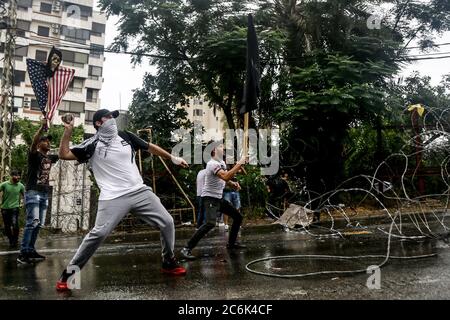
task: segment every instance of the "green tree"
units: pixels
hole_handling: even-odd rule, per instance
[[[158,88],[155,77],[147,74],[144,80],[143,87],[134,92],[133,99],[129,109],[130,113],[132,129],[136,131],[140,129],[152,128],[152,141],[166,148],[171,148],[171,136],[173,131],[182,128],[189,129],[192,125],[186,118],[187,112],[183,109],[157,96]],[[144,138],[149,139],[149,137]]]
[[[119,33],[112,46],[117,51],[126,49],[137,54],[132,58],[134,63],[142,63],[143,56],[151,54],[150,63],[158,68],[156,74],[146,76],[143,88],[136,93],[132,108],[133,115],[141,128],[159,120],[174,121],[183,115],[175,113],[175,104],[190,105],[187,98],[204,94],[213,107],[222,109],[226,116],[228,127],[233,128],[240,125],[238,111],[241,103],[245,69],[246,15],[248,11],[254,11],[257,31],[260,40],[262,81],[261,111],[256,116],[254,125],[272,127],[276,125],[282,129],[282,165],[296,166],[296,176],[306,176],[307,186],[312,191],[323,192],[334,187],[344,177],[345,161],[352,156],[346,144],[360,128],[374,128],[401,118],[405,103],[402,90],[395,82],[398,72],[407,62],[408,47],[417,41],[424,50],[430,50],[436,35],[450,29],[450,2],[446,0],[432,0],[426,3],[408,0],[390,1],[332,0],[318,1],[280,0],[269,1],[173,0],[150,0],[143,2],[131,0],[100,0],[103,9],[110,15],[120,15]],[[367,28],[367,20],[384,6],[388,9],[379,30]]]
[[[249,4],[254,6],[254,1],[244,1],[196,0],[186,1],[176,0],[166,1],[156,0],[141,2],[131,1],[100,0],[102,7],[107,13],[120,16],[119,28],[120,32],[111,47],[117,51],[128,49],[137,54],[131,60],[135,63],[142,63],[142,55],[151,54],[150,64],[157,66],[157,75],[147,75],[146,84],[151,83],[155,94],[151,98],[167,106],[173,106],[177,104],[189,105],[188,97],[205,95],[212,107],[222,109],[226,117],[228,128],[234,128],[239,124],[238,111],[241,105],[243,92],[246,48],[246,31],[247,21],[245,13]],[[263,64],[263,85],[271,90],[266,90],[263,101],[264,108],[272,107],[279,102],[277,88],[285,88],[282,86],[274,86],[280,67],[273,63],[276,58],[281,56],[282,44],[285,36],[277,29],[270,28],[272,18],[264,11],[270,8],[265,1],[259,1],[256,18],[260,23],[261,52]]]
[[[308,188],[320,193],[333,188],[342,179],[344,172],[345,151],[344,146],[350,130],[363,124],[373,127],[402,112],[403,106],[393,83],[393,78],[407,60],[405,56],[407,52],[406,47],[416,39],[424,48],[430,47],[434,34],[449,29],[450,4],[446,1],[432,1],[428,3],[420,3],[409,1],[382,1],[372,2],[352,0],[348,1],[329,0],[325,1],[312,1],[278,0],[273,3],[279,18],[279,25],[283,27],[287,34],[286,53],[285,60],[289,67],[292,102],[277,114],[283,122],[289,121],[286,128],[284,161],[291,163],[303,163],[297,170],[297,174],[306,175]],[[366,24],[369,17],[385,4],[390,4],[390,8],[379,29],[369,29]],[[391,94],[397,98],[392,100]]]

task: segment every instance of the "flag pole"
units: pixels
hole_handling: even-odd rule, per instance
[[[260,74],[259,67],[258,44],[257,37],[253,21],[253,17],[250,13],[248,16],[247,45],[246,70],[246,79],[244,89],[244,93],[243,106],[240,111],[241,115],[244,115],[244,126],[243,157],[249,157],[249,120],[251,111],[257,108],[258,102],[258,98],[260,95]]]
[[[245,157],[248,155],[249,149],[249,112],[248,112],[244,114],[244,134],[243,151],[243,155],[241,156]]]

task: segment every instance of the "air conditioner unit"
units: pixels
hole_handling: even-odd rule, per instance
[[[24,101],[26,102],[30,102],[31,101],[30,97],[24,97]]]
[[[53,24],[51,25],[52,29],[52,33],[55,34],[59,34],[60,30],[60,25],[58,24]]]
[[[24,101],[23,106],[25,108],[30,108],[30,102],[28,101]]]
[[[61,10],[61,1],[54,1],[52,5],[52,11],[55,12],[60,12]]]

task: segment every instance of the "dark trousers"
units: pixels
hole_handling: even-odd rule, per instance
[[[10,245],[15,245],[18,243],[19,231],[18,217],[19,215],[19,208],[13,208],[11,209],[2,209],[2,215],[4,223],[5,233],[9,240]]]
[[[231,245],[235,244],[241,224],[243,219],[242,216],[237,209],[232,206],[228,201],[211,197],[202,197],[202,200],[205,211],[206,221],[195,233],[189,241],[187,245],[188,249],[193,249],[198,243],[209,231],[215,227],[218,213],[220,212],[227,215],[233,219],[233,221],[229,235],[229,244]]]
[[[202,199],[200,196],[198,196],[196,197],[197,203],[197,224],[197,228],[200,228],[202,224],[206,223],[205,222],[205,211]]]

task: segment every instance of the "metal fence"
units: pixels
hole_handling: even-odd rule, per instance
[[[64,233],[76,232],[81,231],[85,231],[89,229],[91,225],[90,220],[90,209],[91,189],[92,183],[90,179],[90,173],[85,164],[79,165],[72,161],[67,161],[59,160],[52,168],[50,175],[50,181],[51,189],[49,205],[49,209],[47,215],[47,220],[48,226],[54,230],[58,230]]]

